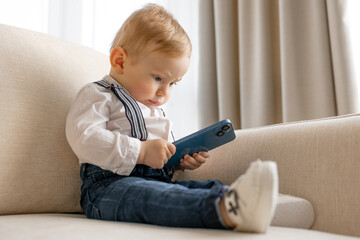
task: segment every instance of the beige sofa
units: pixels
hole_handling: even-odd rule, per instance
[[[176,178],[201,180],[217,178],[228,184],[245,171],[251,161],[258,159],[271,159],[278,163],[280,186],[280,192],[308,199],[315,209],[315,221],[310,230],[285,227],[270,227],[266,234],[252,234],[221,230],[172,228],[138,224],[100,221],[86,219],[82,213],[79,205],[80,185],[78,161],[68,145],[65,136],[65,118],[71,102],[79,88],[86,83],[100,79],[109,69],[108,61],[106,56],[87,48],[42,34],[4,25],[0,25],[0,218],[0,239],[181,239],[344,239],[360,239],[360,115],[350,115],[318,120],[290,123],[236,131],[237,137],[232,143],[213,151],[210,161],[203,167],[197,170],[178,174]]]

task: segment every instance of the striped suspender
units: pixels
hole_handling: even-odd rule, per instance
[[[121,86],[113,84],[109,84],[103,80],[96,82],[95,83],[103,87],[111,90],[115,95],[123,104],[125,108],[125,112],[126,116],[130,123],[131,127],[131,131],[132,137],[138,138],[139,140],[144,141],[147,139],[148,135],[143,115],[139,106],[134,98]]]

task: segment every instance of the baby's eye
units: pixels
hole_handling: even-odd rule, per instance
[[[177,82],[172,82],[171,81],[170,86],[177,85]]]
[[[162,81],[162,78],[158,76],[154,75],[153,76],[154,80],[157,81]]]

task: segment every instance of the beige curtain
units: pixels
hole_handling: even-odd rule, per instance
[[[357,112],[360,110],[356,79],[351,68],[346,30],[343,20],[344,8],[347,4],[347,0],[200,0],[200,24],[199,91],[200,107],[202,114],[200,118],[201,125],[205,126],[225,118],[231,118],[235,128],[247,128],[283,122],[311,119]]]

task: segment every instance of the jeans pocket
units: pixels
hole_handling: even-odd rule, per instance
[[[96,219],[100,220],[101,218],[99,209],[98,208],[97,209],[95,205],[91,203],[91,205],[90,203],[87,209],[87,217],[91,219]]]
[[[89,192],[86,192],[86,193],[83,200],[82,201],[82,207],[86,216],[91,219],[101,219],[100,211],[99,210],[95,205],[94,203],[90,201],[90,199]]]

